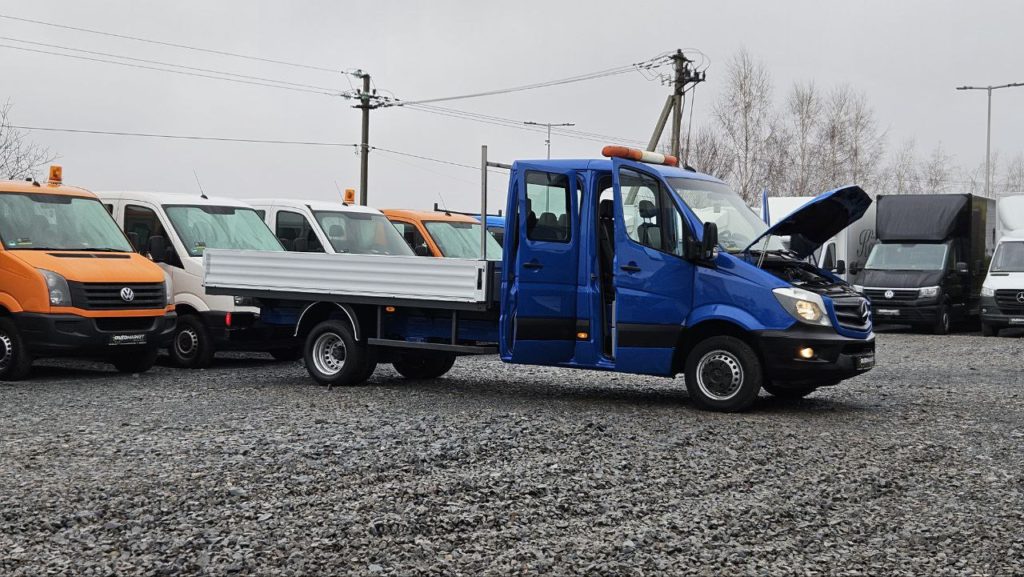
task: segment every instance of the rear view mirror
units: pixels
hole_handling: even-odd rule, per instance
[[[849,272],[851,275],[855,275],[862,271],[860,267],[859,267],[857,263],[852,263],[849,268]]]
[[[159,263],[166,262],[167,252],[167,244],[165,238],[159,235],[154,235],[149,238],[148,247],[148,251],[151,261]]]
[[[833,271],[836,274],[841,275],[846,273],[846,264],[844,260],[841,259],[836,262],[836,265]]]
[[[430,253],[429,247],[423,244],[419,244],[414,249],[414,253],[418,256],[431,256]]]
[[[956,262],[956,272],[963,274],[969,273],[969,268],[968,263],[964,262]]]
[[[705,222],[703,229],[703,234],[701,244],[701,253],[700,258],[706,261],[710,261],[714,259],[716,255],[718,243],[718,237],[717,224],[710,222]]]

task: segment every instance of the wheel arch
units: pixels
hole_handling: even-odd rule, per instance
[[[734,321],[718,318],[713,318],[702,321],[683,331],[680,335],[673,357],[673,373],[679,374],[684,372],[688,354],[698,342],[713,336],[731,336],[743,341],[753,349],[762,365],[764,366],[763,352],[759,346],[755,337],[749,329]]]
[[[318,323],[331,318],[346,320],[353,330],[353,335],[357,343],[366,339],[360,320],[360,312],[350,305],[342,303],[322,301],[310,304],[301,313],[296,324],[294,337],[305,337]]]

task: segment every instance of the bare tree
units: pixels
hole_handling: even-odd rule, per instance
[[[1019,154],[1009,161],[1006,167],[1003,177],[998,183],[998,187],[999,195],[1010,193],[1024,193],[1024,154]]]
[[[21,179],[33,176],[40,167],[57,158],[46,148],[31,142],[26,138],[25,132],[11,125],[9,113],[13,105],[9,100],[0,107],[0,177],[11,179]]]
[[[885,191],[894,194],[916,194],[921,192],[921,184],[919,179],[918,162],[916,154],[916,144],[913,139],[909,139],[899,148],[895,151],[886,170]]]
[[[821,97],[813,83],[799,84],[793,86],[786,102],[786,118],[790,125],[790,141],[791,149],[789,154],[791,161],[789,179],[789,192],[795,196],[806,196],[815,193],[811,189],[812,176],[817,166],[817,152],[814,140],[821,122],[822,106]]]
[[[730,178],[734,161],[722,137],[714,128],[706,126],[699,129],[691,145],[688,161],[696,169],[724,180]]]
[[[728,65],[725,91],[714,107],[715,118],[722,131],[723,138],[733,158],[732,182],[738,193],[748,202],[752,203],[763,186],[765,142],[768,136],[773,115],[771,96],[772,89],[770,77],[763,64],[756,62],[746,50],[741,50]]]
[[[861,185],[865,188],[872,188],[876,183],[880,163],[884,154],[884,145],[885,135],[879,131],[873,112],[864,93],[854,91],[850,86],[839,87],[850,94],[847,110],[847,125],[846,137],[849,178],[849,182]]]
[[[949,191],[953,183],[952,178],[956,172],[953,162],[953,158],[945,152],[940,142],[933,150],[929,157],[921,168],[920,177],[923,193],[944,193]]]
[[[841,89],[832,89],[824,105],[822,121],[819,126],[817,138],[818,158],[818,168],[814,179],[813,188],[818,191],[826,190],[847,182],[848,166],[848,120],[850,95],[848,91]]]

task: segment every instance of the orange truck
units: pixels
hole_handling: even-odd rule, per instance
[[[467,215],[443,211],[421,211],[401,209],[384,209],[383,212],[418,256],[477,259],[481,259],[480,223],[477,219]],[[487,260],[502,261],[502,246],[494,237],[493,233],[489,231],[487,237]]]
[[[0,382],[28,377],[35,357],[86,357],[110,362],[119,372],[145,372],[155,363],[159,346],[166,344],[174,329],[177,317],[168,296],[173,293],[165,274],[157,265],[136,252],[102,203],[91,192],[62,184],[61,166],[51,166],[49,180],[45,185],[34,181],[0,181]]]

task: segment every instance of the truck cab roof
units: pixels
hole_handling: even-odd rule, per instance
[[[611,171],[613,164],[611,159],[601,158],[603,159],[588,159],[524,160],[516,161],[516,164],[523,163],[559,170],[578,170]],[[646,164],[647,168],[665,177],[682,177],[721,183],[721,180],[710,175],[683,168],[664,165]]]
[[[155,191],[101,191],[96,194],[102,199],[117,200],[132,200],[145,201],[160,205],[222,206],[226,206],[242,208],[251,208],[250,204],[242,200],[228,197],[205,197],[192,193],[161,192]]]
[[[34,181],[14,180],[0,180],[0,192],[27,194],[52,194],[96,198],[95,194],[82,188],[61,184],[39,183]]]
[[[274,207],[300,209],[308,209],[314,211],[334,211],[379,214],[382,212],[374,208],[355,204],[347,204],[339,200],[320,200],[284,198],[249,198],[244,201],[255,207]]]

